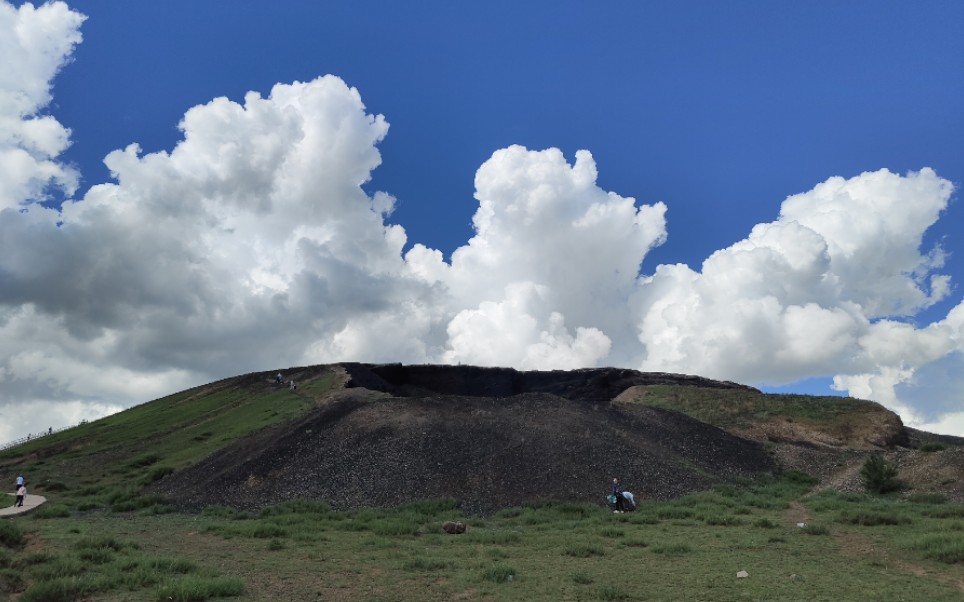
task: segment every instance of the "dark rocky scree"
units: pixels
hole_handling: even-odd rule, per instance
[[[457,499],[466,512],[484,514],[506,507],[544,500],[602,502],[614,475],[641,499],[667,499],[742,477],[774,472],[778,469],[763,447],[678,413],[610,400],[628,386],[659,383],[727,387],[742,386],[692,377],[612,369],[542,372],[455,366],[421,366],[342,364],[350,379],[346,387],[299,421],[261,431],[156,484],[154,490],[182,506],[199,508],[214,503],[250,510],[294,498],[322,499],[341,509],[369,506],[394,506],[420,499],[448,497]]]

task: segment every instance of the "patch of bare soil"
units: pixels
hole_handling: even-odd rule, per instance
[[[215,503],[250,510],[294,498],[321,499],[338,508],[399,505],[419,499],[455,498],[467,512],[484,514],[506,507],[547,500],[602,502],[615,475],[641,499],[668,499],[735,479],[777,472],[778,466],[760,444],[737,437],[676,412],[608,400],[647,375],[625,369],[547,373],[525,373],[496,369],[437,367],[405,373],[394,366],[387,374],[364,370],[351,371],[353,383],[375,387],[377,394],[357,387],[343,391],[299,421],[262,431],[155,485],[153,489],[183,507],[201,507]]]
[[[881,406],[869,405],[865,408],[843,415],[831,422],[823,421],[817,422],[800,419],[792,420],[785,417],[775,417],[764,420],[758,420],[747,426],[732,430],[734,434],[755,440],[782,443],[793,443],[858,450],[871,450],[906,444],[907,438],[902,421],[897,415]]]

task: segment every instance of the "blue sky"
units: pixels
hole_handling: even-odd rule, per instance
[[[460,361],[546,368],[617,363],[637,368],[701,373],[780,390],[869,396],[900,412],[906,421],[964,435],[963,383],[953,383],[954,367],[962,365],[958,325],[948,314],[961,303],[964,245],[959,188],[964,179],[964,35],[964,5],[958,2],[677,2],[312,3],[308,2],[102,2],[78,0],[68,6],[87,17],[51,84],[52,98],[23,117],[50,116],[69,131],[70,144],[51,159],[79,173],[79,185],[9,202],[14,208],[38,204],[56,210],[65,197],[84,207],[92,186],[117,183],[103,162],[108,153],[137,142],[141,156],[172,153],[186,136],[178,126],[187,111],[221,97],[242,106],[249,90],[269,99],[274,85],[310,82],[330,73],[358,91],[365,115],[382,115],[391,127],[368,140],[381,159],[360,190],[371,200],[381,190],[393,197],[391,210],[374,214],[407,236],[396,256],[433,286],[404,294],[409,276],[370,269],[375,260],[331,251],[359,296],[353,302],[374,307],[404,299],[418,306],[419,326],[387,312],[358,315],[325,304],[324,314],[341,316],[301,337],[279,335],[264,346],[288,351],[242,357],[214,349],[265,338],[252,327],[213,325],[205,361],[177,349],[197,341],[130,325],[139,303],[131,299],[107,319],[90,308],[108,306],[91,287],[60,290],[74,301],[54,302],[53,293],[7,275],[2,311],[33,311],[61,327],[62,342],[33,350],[53,366],[64,348],[115,345],[91,370],[117,370],[130,385],[111,390],[65,384],[24,359],[27,349],[0,350],[0,388],[12,406],[42,402],[52,409],[43,424],[111,411],[177,387],[239,372],[323,360]],[[788,284],[774,316],[799,316],[786,309],[820,307],[828,314],[808,317],[822,325],[849,318],[812,349],[783,349],[753,338],[801,330],[797,322],[752,331],[764,316],[700,339],[710,326],[760,306],[770,292],[748,299],[718,292],[725,284],[702,268],[705,259],[748,238],[756,225],[777,222],[783,201],[839,176],[862,192],[862,174],[881,170],[895,177],[874,183],[876,199],[903,185],[891,205],[867,205],[876,213],[852,257],[878,257],[864,276],[880,283],[890,257],[894,257],[894,288],[875,290],[869,283],[808,298]],[[539,268],[565,253],[543,241],[544,229],[499,230],[501,238],[479,236],[476,197],[491,179],[495,211],[528,192],[516,175],[559,168],[557,158],[537,154],[553,147],[572,168],[579,150],[589,150],[597,174],[592,189],[635,199],[635,207],[663,205],[664,214],[644,216],[655,230],[625,247],[597,250],[600,257],[635,256],[646,285],[618,281],[594,302],[560,289],[555,270]],[[480,345],[517,317],[535,326],[531,337],[490,356],[465,346],[474,332]],[[914,374],[941,374],[946,398],[927,408],[912,393]],[[312,263],[300,255],[295,269],[263,285],[293,300]],[[142,291],[151,308],[162,307],[142,279],[123,280],[123,268],[110,278],[95,272],[101,290]],[[394,347],[380,335],[351,330],[358,321],[394,325],[401,319],[409,341]],[[620,296],[632,299],[625,317],[603,324],[590,317]],[[418,247],[439,251],[446,267],[405,255]],[[484,269],[506,275],[484,279],[488,288],[454,273]],[[837,282],[861,271],[855,266],[828,271],[818,282]],[[299,324],[318,318],[307,305],[283,311]],[[326,268],[320,294],[346,284]],[[925,168],[935,172],[926,187],[904,178]],[[948,292],[938,295],[928,275],[949,275]],[[533,258],[529,273],[508,265],[524,251]],[[500,164],[493,155],[515,144],[526,149]],[[198,307],[204,298],[171,299],[169,308]],[[571,234],[576,257],[596,246]],[[920,348],[934,344],[910,358],[882,348]],[[938,243],[944,252],[943,266],[925,260]],[[893,207],[923,206],[921,215],[896,215]],[[917,292],[896,279],[914,269]],[[744,367],[713,359],[745,353]],[[444,301],[412,302],[434,296],[439,286],[450,291]],[[887,219],[908,222],[905,242]],[[939,322],[943,340],[935,344],[926,327]],[[697,313],[659,321],[678,306]],[[743,348],[719,341],[728,336],[754,342]],[[588,276],[572,276],[573,285],[600,286]],[[121,178],[117,194],[140,195]],[[505,250],[495,259],[481,255],[483,246]],[[675,264],[690,268],[659,274],[656,266]],[[156,190],[143,203],[170,203]],[[452,253],[470,245],[462,267]],[[846,216],[858,226],[863,214],[853,209]],[[265,306],[258,315],[285,323]],[[779,282],[779,274],[760,272],[765,282]],[[619,329],[640,329],[622,341]],[[26,256],[44,255],[43,249],[24,249]],[[524,281],[529,293],[508,289]],[[833,236],[810,224],[827,241]],[[91,216],[80,221],[95,231]]]

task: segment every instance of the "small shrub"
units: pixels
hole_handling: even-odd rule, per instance
[[[883,494],[898,490],[902,487],[902,483],[897,479],[897,467],[877,454],[872,454],[865,462],[861,470],[861,475],[865,488],[869,491],[874,493]]]
[[[127,464],[126,466],[131,469],[135,469],[144,468],[152,465],[159,461],[161,458],[157,453],[148,453],[137,457]]]
[[[288,536],[288,531],[275,525],[260,525],[255,527],[251,535],[256,538],[268,539],[269,538],[280,538]]]
[[[268,543],[267,549],[271,551],[278,551],[282,550],[286,548],[285,542],[279,539],[273,539]]]
[[[706,524],[710,526],[738,526],[744,524],[743,520],[735,516],[723,515],[713,515],[704,517]]]
[[[64,504],[50,503],[49,502],[44,504],[31,513],[31,517],[42,519],[67,518],[70,516],[70,511]]]
[[[156,556],[142,558],[132,563],[133,566],[141,566],[166,574],[187,574],[197,570],[197,565],[191,561],[183,558],[175,558]]]
[[[157,597],[158,601],[165,601],[172,600],[176,602],[200,602],[213,598],[240,596],[244,590],[243,584],[239,579],[231,577],[204,578],[198,577],[185,577],[167,583],[158,590]]]
[[[43,581],[34,583],[20,598],[21,602],[72,602],[78,599],[87,592],[84,589],[78,580],[63,579],[56,579],[49,581]]]
[[[931,453],[945,450],[946,446],[942,444],[936,443],[927,443],[919,447],[920,451],[928,453]]]
[[[636,538],[627,538],[623,543],[624,546],[629,547],[636,547],[643,548],[648,547],[649,543],[644,540]]]
[[[11,521],[0,521],[0,543],[9,548],[16,548],[21,547],[24,543],[24,534],[19,525]]]
[[[491,581],[497,583],[511,582],[517,573],[515,569],[506,565],[495,565],[485,570],[482,575],[485,580]]]
[[[572,581],[577,584],[582,585],[587,585],[591,584],[595,581],[590,574],[584,573],[574,573],[571,577]]]
[[[85,562],[96,565],[110,563],[114,558],[114,554],[111,550],[103,548],[99,548],[95,549],[91,549],[83,550],[78,553],[78,557]]]
[[[949,564],[964,562],[964,536],[956,534],[942,534],[923,538],[912,544],[912,548],[923,553],[925,557]]]
[[[809,524],[799,530],[808,535],[829,535],[830,533],[828,528],[824,526],[820,525],[815,525]]]
[[[898,525],[912,523],[909,518],[899,516],[893,513],[887,513],[871,511],[861,511],[845,511],[840,514],[837,521],[842,523],[864,526]]]
[[[38,581],[51,581],[78,576],[85,571],[85,566],[76,558],[71,556],[69,557],[56,557],[47,562],[38,565],[32,568],[30,572],[31,576]]]
[[[142,485],[148,485],[160,480],[164,477],[175,472],[174,467],[161,465],[161,466],[153,466],[141,480]]]
[[[820,481],[816,478],[801,471],[793,470],[783,473],[783,479],[790,483],[807,486],[813,486],[815,485]]]
[[[622,600],[628,597],[626,593],[616,586],[602,586],[598,592],[598,597],[600,600],[609,601]]]
[[[21,591],[25,588],[25,583],[20,572],[12,569],[5,568],[0,570],[0,593],[12,593]]]

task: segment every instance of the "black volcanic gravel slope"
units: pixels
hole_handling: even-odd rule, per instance
[[[612,477],[617,475],[639,499],[671,498],[738,478],[776,472],[776,464],[759,444],[742,439],[678,413],[627,403],[571,399],[543,391],[493,396],[502,386],[498,378],[476,384],[482,395],[431,394],[426,396],[377,398],[364,389],[349,389],[299,421],[261,431],[154,485],[152,489],[180,506],[198,508],[215,503],[250,510],[296,498],[322,499],[341,509],[369,506],[394,506],[421,499],[448,497],[457,499],[465,511],[482,514],[528,502],[554,500],[602,503]],[[561,384],[585,398],[585,377]],[[428,383],[395,383],[386,388],[426,391]],[[363,376],[372,384],[382,378],[367,371]]]

